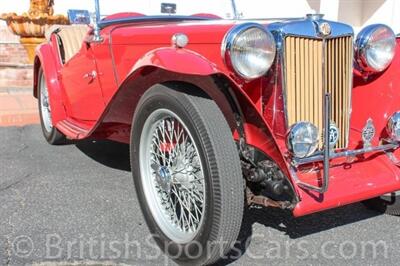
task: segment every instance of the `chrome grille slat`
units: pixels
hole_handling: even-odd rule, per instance
[[[335,122],[339,129],[340,135],[338,143],[335,148],[346,148],[348,144],[348,136],[350,116],[350,101],[352,70],[352,36],[339,37],[325,40],[291,36],[285,37],[285,52],[284,57],[285,77],[285,87],[284,92],[286,99],[287,120],[288,126],[301,121],[308,121],[314,123],[323,133],[323,96],[326,90],[331,93],[332,103],[332,110],[331,119]]]

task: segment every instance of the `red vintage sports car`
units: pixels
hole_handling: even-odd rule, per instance
[[[34,67],[34,94],[38,99],[44,137],[51,144],[63,144],[67,139],[78,140],[89,138],[107,139],[130,144],[132,173],[140,205],[149,228],[159,246],[179,263],[208,264],[215,262],[228,252],[237,238],[246,204],[279,208],[290,211],[297,217],[363,200],[368,206],[400,215],[400,204],[396,193],[400,188],[400,72],[400,41],[389,27],[384,25],[370,25],[355,36],[352,27],[344,24],[325,20],[321,14],[309,15],[301,19],[261,20],[226,20],[207,14],[188,16],[147,16],[136,13],[121,13],[100,19],[98,4],[94,26],[82,25],[59,26],[49,30],[48,42],[38,47]]]

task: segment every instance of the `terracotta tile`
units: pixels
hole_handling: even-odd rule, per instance
[[[14,93],[9,90],[2,90],[2,93],[0,93],[0,126],[21,126],[31,124],[35,124],[39,123],[39,118],[37,105],[37,101],[32,95],[30,91],[25,91],[24,93],[21,89],[21,93]]]
[[[0,114],[0,127],[9,126],[22,126],[32,124],[37,124],[40,122],[38,113],[23,113],[21,114],[3,114],[5,115]]]
[[[14,95],[13,95],[17,100],[20,104],[23,109],[36,109],[38,105],[37,101],[38,100],[31,95],[23,94],[16,94]]]
[[[4,110],[2,111],[9,110],[17,110],[21,109],[21,106],[15,96],[11,95],[1,95],[0,98],[0,110]]]

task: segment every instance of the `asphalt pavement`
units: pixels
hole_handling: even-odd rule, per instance
[[[129,167],[129,150],[127,145],[104,141],[88,141],[62,146],[51,146],[46,143],[41,134],[40,126],[33,126],[0,128],[0,265],[175,265],[162,255],[151,240],[136,198],[131,173]],[[261,209],[250,209],[246,214],[238,244],[230,259],[221,262],[220,266],[230,263],[237,265],[397,265],[400,260],[400,218],[380,214],[366,209],[360,203],[296,219],[289,214],[277,210]]]

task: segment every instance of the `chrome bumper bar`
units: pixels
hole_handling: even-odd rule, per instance
[[[301,187],[321,193],[327,192],[329,185],[329,178],[330,160],[338,158],[350,158],[359,155],[372,152],[384,152],[392,150],[399,148],[400,144],[398,143],[390,143],[378,146],[365,147],[361,149],[345,151],[336,153],[330,151],[329,137],[329,133],[331,110],[331,103],[330,94],[326,93],[324,101],[324,138],[323,150],[324,151],[310,157],[304,158],[293,158],[292,163],[292,167],[296,168],[302,165],[319,162],[323,162],[323,177],[321,186],[317,187],[307,183],[297,180],[297,184]]]
[[[349,158],[357,156],[363,154],[373,152],[383,152],[399,148],[400,144],[389,143],[391,144],[386,144],[378,146],[373,147],[369,147],[355,150],[339,152],[337,153],[331,153],[329,157],[329,159],[333,159],[346,157]],[[293,159],[292,164],[296,167],[306,164],[314,163],[323,161],[324,159],[324,155],[322,154],[318,154],[307,158],[297,158]]]

